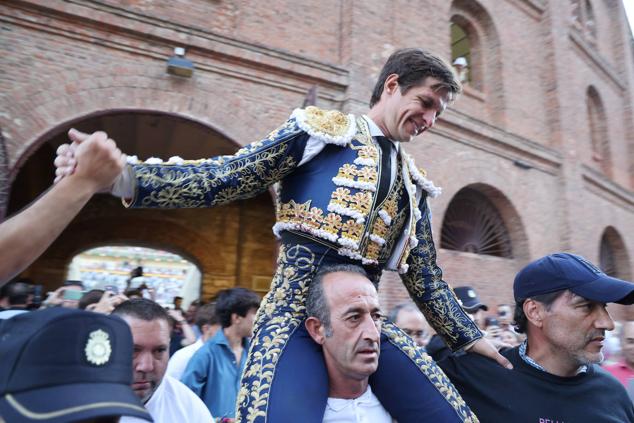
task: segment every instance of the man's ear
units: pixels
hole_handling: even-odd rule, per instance
[[[532,299],[527,299],[522,306],[525,315],[530,323],[539,328],[543,327],[543,321],[544,305]]]
[[[317,343],[321,345],[324,343],[325,336],[324,335],[324,327],[321,323],[320,320],[315,317],[308,317],[305,322],[305,326],[309,334],[313,340]]]
[[[384,85],[384,92],[387,94],[391,95],[395,93],[399,88],[399,84],[398,80],[399,76],[396,74],[390,74],[386,79]]]

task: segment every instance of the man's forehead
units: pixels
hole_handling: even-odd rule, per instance
[[[598,301],[591,300],[574,293],[574,292],[567,290],[566,294],[565,294],[568,299],[569,302],[575,304],[589,302],[594,303],[598,303]]]
[[[167,333],[169,338],[170,327],[168,322],[164,319],[159,319],[147,320],[128,315],[123,315],[122,317],[129,325],[134,338],[138,337],[140,335],[151,335],[153,334],[159,337],[165,333]]]
[[[368,279],[361,275],[347,272],[337,272],[327,275],[323,282],[326,296],[331,307],[346,307],[353,303],[370,303],[374,305],[378,305],[379,301],[377,292],[373,284]]]

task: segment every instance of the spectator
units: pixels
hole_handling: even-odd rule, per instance
[[[187,309],[185,313],[185,319],[192,329],[197,340],[201,337],[202,334],[196,322],[196,317],[198,309],[202,305],[200,301],[196,300],[191,302]]]
[[[8,319],[16,315],[27,312],[32,301],[34,292],[34,288],[32,284],[27,282],[27,280],[19,279],[14,281],[13,281],[3,287],[7,308],[0,312],[0,319]]]
[[[607,367],[605,369],[618,379],[626,388],[631,398],[634,402],[634,321],[627,321],[623,323],[621,330],[620,342],[622,357],[622,361]]]
[[[202,399],[214,416],[233,419],[235,415],[236,401],[239,389],[241,375],[244,369],[249,346],[249,339],[252,335],[255,315],[260,303],[260,298],[253,292],[241,287],[224,290],[219,293],[216,300],[216,313],[222,328],[195,353],[189,362],[180,380]]]
[[[134,347],[133,364],[133,380],[132,389],[141,400],[156,423],[190,422],[199,423],[209,423],[213,418],[203,403],[179,381],[164,375],[168,360],[169,336],[170,331],[168,314],[159,304],[147,299],[134,299],[122,303],[115,307],[113,314],[120,316],[130,327],[132,334]],[[123,418],[121,423],[131,421]]]
[[[502,330],[500,337],[500,341],[504,344],[514,347],[519,346],[522,342],[522,340],[519,334],[518,334],[514,331],[508,330],[504,330],[503,332]]]
[[[501,338],[503,330],[500,325],[499,320],[495,317],[487,316],[484,320],[484,328],[486,337],[497,342],[499,342]]]
[[[205,342],[213,337],[220,327],[215,309],[215,304],[211,303],[200,307],[196,315],[196,325],[201,333],[201,337],[196,342],[177,351],[169,360],[166,374],[176,379],[180,380],[184,371],[195,352],[203,346]]]
[[[62,286],[55,291],[49,294],[43,305],[45,308],[52,307],[79,308],[79,301],[85,293],[83,282],[76,280],[66,280]]]
[[[187,322],[182,312],[180,311],[167,309],[167,311],[170,318],[170,323],[171,327],[169,355],[171,358],[174,353],[184,347],[195,343],[196,339],[194,332]]]
[[[467,286],[454,287],[454,291],[459,302],[465,311],[482,331],[486,328],[486,320],[485,311],[488,311],[488,306],[482,303],[474,288]],[[439,361],[452,354],[451,350],[440,336],[434,333],[431,337],[426,347],[428,353],[432,356],[434,360]],[[491,339],[490,335],[487,339]]]
[[[78,303],[78,308],[84,310],[89,306],[93,304],[97,304],[101,299],[105,291],[101,289],[94,289],[85,293],[81,298]]]
[[[323,423],[353,422],[392,423],[392,418],[373,393],[369,385],[369,376],[377,370],[380,351],[381,317],[378,294],[363,268],[353,265],[340,265],[322,268],[310,285],[307,300],[307,319],[305,323],[306,329],[313,340],[322,347],[328,378],[328,399],[323,419]]]
[[[402,303],[394,307],[390,312],[389,319],[404,332],[413,339],[416,344],[422,347],[426,346],[429,340],[430,331],[429,326],[420,310],[411,302]]]
[[[478,326],[481,329],[485,329],[485,320],[486,316],[485,312],[489,309],[487,305],[482,303],[474,288],[467,286],[459,286],[454,289],[454,291],[459,300],[462,307],[468,313]]]
[[[127,297],[121,294],[116,294],[111,290],[102,291],[104,290],[95,289],[88,292],[79,300],[79,309],[85,309],[88,311],[98,312],[104,314],[110,314],[118,304],[129,300]]]
[[[182,302],[183,298],[179,296],[175,296],[173,299],[173,309],[179,312],[184,316],[185,313],[184,312],[182,309]]]
[[[518,332],[527,333],[527,340],[521,346],[502,352],[513,364],[514,370],[503,369],[494,362],[472,355],[452,356],[440,362],[441,367],[454,383],[469,406],[483,422],[505,421],[521,423],[550,422],[634,422],[634,408],[622,385],[597,365],[603,358],[602,349],[605,332],[614,329],[614,324],[606,309],[606,303],[613,302],[631,305],[634,301],[634,284],[610,277],[581,257],[566,253],[556,253],[532,262],[519,272],[514,281],[515,317]]]
[[[497,311],[498,319],[500,327],[503,331],[514,331],[512,323],[513,317],[513,310],[511,306],[507,304],[499,304],[497,307]]]
[[[83,311],[59,308],[20,315],[0,323],[0,356],[2,360],[0,367],[0,421],[11,423],[39,422],[44,423],[84,422],[116,423],[119,416],[131,416],[150,421],[150,416],[134,394],[130,386],[132,370],[131,359],[133,351],[130,330],[121,319]]]

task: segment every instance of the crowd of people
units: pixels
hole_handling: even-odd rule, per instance
[[[418,308],[408,301],[392,308],[387,314],[382,311],[376,287],[362,266],[343,264],[322,266],[310,285],[306,299],[307,317],[300,334],[313,340],[312,348],[298,353],[321,356],[323,371],[316,373],[325,380],[326,392],[287,391],[284,395],[291,403],[297,397],[308,397],[318,402],[321,395],[327,395],[322,422],[394,422],[393,418],[374,393],[371,382],[379,371],[379,359],[388,361],[395,352],[383,348],[388,339],[380,334],[382,325],[392,322],[398,334],[410,338],[415,347],[437,362],[481,422],[492,422],[501,418],[516,421],[559,421],[562,408],[568,421],[634,422],[634,320],[621,324],[619,360],[602,367],[605,335],[616,327],[605,307],[610,302],[630,304],[634,301],[634,284],[611,278],[578,255],[560,253],[543,257],[524,268],[516,277],[514,286],[515,306],[500,303],[493,313],[471,286],[454,288],[459,302],[488,338],[513,364],[512,371],[482,356],[452,351],[434,331]],[[121,422],[148,420],[159,422],[234,422],[236,406],[260,297],[246,288],[223,289],[209,302],[194,301],[183,311],[181,297],[175,297],[173,307],[165,308],[149,298],[83,290],[81,281],[67,281],[38,305],[33,284],[19,278],[4,285],[0,292],[0,353],[8,359],[1,365],[5,380],[0,416],[7,421],[33,421],[34,416],[53,416],[43,421],[88,421],[88,417],[112,418],[121,416]],[[195,340],[174,346],[177,324],[196,327]],[[416,373],[404,366],[390,376],[388,383],[398,383]],[[46,405],[41,396],[48,395],[57,400]],[[51,377],[38,378],[40,369]],[[301,360],[294,365],[302,372]],[[65,297],[64,292],[80,293]]]
[[[472,287],[449,287],[436,260],[428,201],[441,193],[401,146],[425,133],[462,90],[454,71],[441,59],[419,48],[397,50],[389,57],[378,78],[367,115],[355,116],[311,107],[295,110],[288,120],[261,141],[246,146],[233,155],[190,161],[175,156],[168,161],[128,159],[105,133],[69,132],[70,142],[57,149],[55,186],[29,207],[0,225],[0,282],[13,278],[46,249],[95,192],[105,191],[121,198],[127,207],[210,207],[254,196],[278,182],[277,219],[273,231],[280,241],[279,264],[268,293],[263,299],[245,288],[231,288],[184,311],[179,297],[168,310],[156,302],[148,289],[84,291],[82,281],[69,281],[45,299],[24,280],[3,286],[0,332],[0,419],[8,422],[131,421],[142,419],[163,422],[356,422],[634,422],[634,407],[624,386],[600,366],[605,335],[616,327],[606,308],[608,303],[634,304],[634,283],[612,278],[579,255],[557,252],[531,262],[518,273],[513,283],[514,306],[501,304],[490,312]],[[398,272],[414,303],[397,306],[386,318],[376,290],[383,271]],[[631,331],[624,330],[623,361],[607,369],[629,384]]]

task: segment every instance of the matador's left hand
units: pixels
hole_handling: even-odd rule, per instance
[[[477,353],[494,360],[504,367],[508,369],[513,369],[513,367],[509,360],[508,360],[498,352],[496,348],[492,345],[490,341],[484,338],[481,338],[474,343],[467,351]]]

